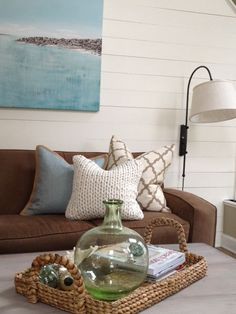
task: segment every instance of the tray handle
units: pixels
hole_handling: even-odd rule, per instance
[[[71,275],[73,277],[74,281],[73,290],[77,292],[82,297],[85,292],[85,290],[83,280],[81,275],[80,272],[75,264],[69,259],[65,256],[61,256],[58,254],[45,253],[45,254],[40,255],[35,258],[32,263],[32,266],[30,270],[30,278],[31,284],[28,290],[27,297],[30,303],[35,303],[38,301],[37,294],[37,284],[41,267],[48,264],[58,264],[65,267]]]
[[[186,240],[184,230],[182,225],[177,221],[173,219],[162,217],[158,217],[160,218],[155,218],[151,220],[148,224],[145,229],[144,235],[144,239],[147,244],[150,244],[154,227],[163,226],[169,226],[173,227],[176,231],[178,236],[179,248],[181,252],[188,252]]]

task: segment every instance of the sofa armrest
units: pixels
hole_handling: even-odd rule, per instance
[[[212,204],[205,200],[191,193],[182,191],[181,190],[165,188],[164,193],[167,201],[167,205],[172,211],[172,212],[190,223],[190,227],[189,242],[202,242],[214,246],[215,242],[216,224],[216,207]]]

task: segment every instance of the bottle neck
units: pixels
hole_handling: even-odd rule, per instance
[[[113,203],[112,203],[108,201],[106,202],[104,202],[106,209],[104,220],[102,226],[106,228],[121,230],[122,230],[123,226],[122,225],[120,212],[121,206],[121,204]]]

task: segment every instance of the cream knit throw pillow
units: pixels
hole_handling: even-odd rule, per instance
[[[87,220],[95,218],[104,217],[105,211],[103,200],[114,198],[123,200],[123,205],[121,211],[121,216],[123,219],[134,220],[139,220],[143,218],[143,213],[136,199],[137,197],[137,189],[143,170],[142,160],[134,160],[128,161],[109,171],[104,170],[97,166],[96,163],[80,155],[73,157],[74,169],[74,177],[72,194],[65,213],[66,218],[73,219]]]
[[[141,155],[136,158],[136,160],[142,160],[144,168],[139,184],[138,189],[138,193],[137,200],[143,209],[154,211],[170,212],[166,205],[166,201],[161,187],[164,181],[166,169],[170,166],[173,156],[174,149],[174,145],[169,146],[165,146],[159,149],[150,151]],[[120,140],[113,136],[111,140],[110,144],[107,169],[113,169],[117,166],[128,160],[132,160],[134,159],[132,154],[124,142]]]

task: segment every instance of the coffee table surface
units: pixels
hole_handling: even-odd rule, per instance
[[[174,295],[167,298],[161,302],[143,311],[142,314],[152,314],[156,313],[171,314],[204,314],[236,314],[236,259],[233,258],[205,244],[189,244],[189,251],[206,257],[208,264],[208,275],[202,279]],[[16,272],[22,271],[29,267],[32,261],[39,253],[27,253],[23,254],[18,254],[0,255],[0,314],[17,314],[62,313],[67,313],[60,310],[42,303],[32,304],[28,303],[25,297],[16,294],[14,286],[14,276]],[[169,245],[165,247],[178,248],[174,245]]]

